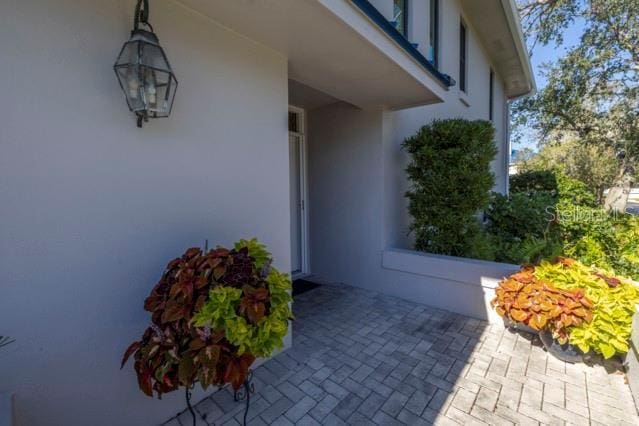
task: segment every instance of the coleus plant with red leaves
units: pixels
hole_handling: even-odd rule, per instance
[[[535,267],[529,266],[501,281],[496,290],[496,296],[491,303],[498,314],[512,321],[524,324],[537,331],[548,330],[552,332],[553,336],[562,344],[568,342],[569,328],[591,322],[593,318],[593,303],[586,295],[584,289],[559,289],[549,283],[538,279],[534,274]]]
[[[288,320],[291,316],[289,305],[290,280],[271,266],[272,258],[265,248],[254,239],[249,241],[242,240],[236,244],[234,249],[217,248],[205,253],[199,248],[188,249],[183,256],[170,262],[161,278],[145,301],[144,308],[151,313],[151,324],[144,333],[141,340],[132,343],[123,355],[122,368],[132,355],[140,389],[149,396],[158,395],[176,390],[180,387],[190,388],[198,381],[204,389],[210,386],[222,386],[228,382],[236,391],[244,382],[256,356],[268,356],[275,348],[280,347],[288,328]],[[243,340],[238,340],[236,326],[245,327],[242,331]],[[209,312],[216,312],[216,321],[208,320]],[[268,341],[257,341],[256,335],[268,337]],[[237,297],[218,297],[226,292]],[[276,330],[269,334],[264,332],[264,328]]]

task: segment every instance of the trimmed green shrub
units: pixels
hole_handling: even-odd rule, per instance
[[[494,130],[490,122],[479,120],[450,119],[434,121],[430,124],[422,127],[415,135],[405,140],[403,146],[412,158],[406,170],[412,186],[406,195],[409,201],[409,212],[413,220],[410,230],[415,233],[417,250],[448,255],[465,256],[471,252],[482,232],[476,214],[487,207],[490,197],[489,193],[494,183],[494,177],[490,170],[490,164],[497,152],[494,142]]]

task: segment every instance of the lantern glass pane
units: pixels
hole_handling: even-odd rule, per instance
[[[170,71],[170,67],[166,59],[163,50],[159,46],[146,43],[142,45],[140,63],[147,66],[154,68],[163,70]]]
[[[153,116],[158,117],[168,116],[170,112],[175,92],[176,84],[175,78],[169,73],[151,69],[147,69],[147,78],[145,81],[145,94],[148,105],[148,110]]]
[[[117,60],[115,65],[118,66],[128,64],[133,64],[138,62],[138,50],[139,42],[127,42],[124,46]]]
[[[138,75],[139,68],[135,65],[127,65],[116,68],[117,76],[124,91],[129,108],[133,111],[141,111],[145,110],[145,106],[141,88],[141,84]]]

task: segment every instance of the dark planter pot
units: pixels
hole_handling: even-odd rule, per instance
[[[544,346],[549,353],[560,360],[571,363],[579,363],[584,361],[584,353],[576,346],[569,344],[560,344],[552,337],[552,333],[547,331],[539,331],[539,336]]]

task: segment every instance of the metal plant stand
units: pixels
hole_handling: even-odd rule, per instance
[[[246,401],[243,419],[243,425],[246,426],[248,413],[250,406],[250,397],[255,391],[255,387],[252,381],[253,377],[253,371],[249,370],[247,377],[242,386],[238,390],[234,391],[234,399],[236,402],[245,400]],[[192,421],[193,426],[197,426],[197,418],[195,410],[191,403],[192,394],[191,393],[191,387],[185,387],[185,394],[187,407],[192,417],[193,423]],[[204,421],[206,416],[201,416]]]
[[[196,415],[194,409],[191,404],[191,389],[190,387],[186,387],[186,401],[189,412],[190,411],[192,418],[193,422],[193,426],[196,426]]]
[[[250,395],[254,393],[255,391],[254,383],[252,382],[253,376],[252,370],[249,370],[247,377],[243,384],[239,389],[235,391],[234,395],[234,399],[236,402],[239,401],[246,400],[246,403],[243,420],[243,425],[246,426],[247,424],[247,417],[250,405]]]

